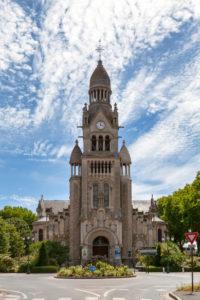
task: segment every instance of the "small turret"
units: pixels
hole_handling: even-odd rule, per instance
[[[81,162],[82,152],[78,144],[78,140],[76,140],[75,145],[72,151],[70,159],[71,169],[71,176],[80,176],[81,174]]]
[[[125,176],[129,176],[130,178],[130,172],[131,158],[128,150],[125,144],[125,141],[123,141],[123,144],[121,148],[119,153],[119,157],[121,162],[121,175]]]

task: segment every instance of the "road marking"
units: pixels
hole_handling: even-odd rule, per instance
[[[15,300],[19,299],[18,295],[17,297],[13,295],[6,295],[6,299],[5,297],[4,300],[11,300],[9,299]]]
[[[1,289],[2,292],[13,293],[15,293],[20,295],[24,298],[22,299],[28,299],[28,297],[26,296],[27,295],[22,292],[13,290]],[[16,299],[20,297],[16,295],[14,296],[17,297]],[[8,297],[10,296],[8,295],[5,296],[9,299]],[[12,299],[11,297],[10,299]]]
[[[72,298],[67,297],[69,298],[63,297],[57,299],[60,300],[71,300]]]
[[[109,293],[111,293],[115,291],[128,291],[128,289],[111,289],[107,291],[102,295],[105,297],[107,297]],[[115,299],[125,299],[123,298],[112,298]]]
[[[140,298],[140,300],[153,300],[151,299],[147,298],[149,299],[145,298]]]
[[[113,300],[125,300],[125,298],[113,298]]]
[[[85,300],[98,300],[100,298],[96,297],[85,297]]]
[[[46,300],[43,298],[34,298],[31,300]]]
[[[161,289],[156,289],[156,291],[161,292],[166,292],[168,290],[164,289],[160,288]]]
[[[102,296],[98,294],[87,290],[79,289],[75,289],[75,290],[90,294],[90,295],[98,297],[96,298],[99,299],[97,298]],[[94,300],[96,299],[92,299],[90,300]],[[88,300],[89,300],[89,299],[88,298]]]

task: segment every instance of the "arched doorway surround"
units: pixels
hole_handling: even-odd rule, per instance
[[[94,228],[88,232],[83,240],[83,242],[82,247],[86,247],[87,249],[87,259],[91,259],[91,258],[93,255],[93,243],[97,237],[104,237],[108,242],[109,243],[108,252],[108,260],[112,262],[113,260],[114,262],[115,248],[117,246],[119,246],[121,248],[122,245],[120,244],[117,236],[114,232],[107,228]]]
[[[96,256],[101,256],[107,258],[108,258],[109,254],[109,243],[108,239],[103,236],[100,236],[96,237],[93,241],[93,251],[92,255],[93,257]]]

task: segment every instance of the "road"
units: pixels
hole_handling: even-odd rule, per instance
[[[11,291],[9,295],[4,295],[0,296],[0,299],[9,300],[20,300],[24,299],[33,300],[112,300],[154,300],[167,299],[165,296],[167,292],[175,290],[179,286],[185,283],[190,283],[190,273],[171,273],[167,274],[163,273],[152,273],[148,274],[144,273],[137,273],[137,278],[107,279],[57,279],[51,274],[0,274],[0,290],[3,291],[3,289]],[[195,281],[200,281],[200,273],[195,273]]]

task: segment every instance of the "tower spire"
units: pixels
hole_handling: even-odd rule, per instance
[[[99,61],[101,61],[101,55],[104,49],[102,46],[101,41],[101,39],[99,39],[99,44],[97,48],[96,49],[96,50],[99,54]]]

